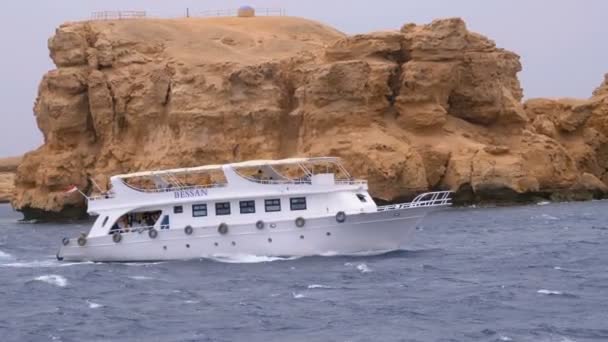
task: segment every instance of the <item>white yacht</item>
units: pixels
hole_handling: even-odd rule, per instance
[[[354,180],[335,157],[320,157],[277,160],[259,160],[227,164],[125,174],[110,177],[111,189],[100,196],[87,197],[88,213],[98,216],[89,233],[76,238],[64,238],[57,256],[58,260],[125,261],[146,261],[251,255],[258,256],[302,256],[315,255],[377,253],[400,249],[408,243],[417,223],[428,213],[451,204],[449,191],[423,193],[408,203],[378,207],[369,194],[366,180]]]

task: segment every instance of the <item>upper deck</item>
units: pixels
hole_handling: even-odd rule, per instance
[[[219,165],[210,165],[186,168],[137,172],[112,176],[111,181],[112,188],[102,195],[89,197],[89,212],[95,212],[106,209],[128,206],[143,206],[167,203],[183,202],[197,198],[216,199],[224,199],[292,193],[318,193],[349,190],[367,190],[367,181],[353,179],[340,162],[339,158],[331,157],[320,157],[316,158],[294,158],[279,160],[257,160]]]

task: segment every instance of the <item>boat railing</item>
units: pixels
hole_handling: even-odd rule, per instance
[[[117,229],[110,229],[109,233],[110,235],[120,233],[120,234],[131,233],[143,233],[156,228],[154,227],[156,226],[134,226],[132,227],[124,227]],[[161,230],[165,229],[169,229],[169,225],[162,225],[161,223],[160,228]]]
[[[308,185],[312,184],[311,179],[307,177],[308,178],[292,179],[281,179],[277,180],[273,179],[260,179],[252,177],[243,177],[252,182],[263,184],[273,185],[292,184],[308,184]],[[333,184],[340,185],[363,185],[368,183],[364,180],[346,179],[341,179],[339,180],[335,180]]]
[[[144,189],[136,187],[125,182],[124,184],[130,188],[137,191],[141,192],[150,193],[158,193],[178,191],[187,190],[206,189],[223,187],[227,186],[227,183],[216,183],[205,185],[171,186],[155,188],[148,189]]]
[[[426,207],[443,206],[447,206],[452,204],[451,200],[452,191],[439,191],[435,192],[429,192],[421,194],[415,197],[411,202],[407,203],[394,204],[385,206],[380,206],[376,209],[379,211],[385,211],[401,209],[410,208]]]

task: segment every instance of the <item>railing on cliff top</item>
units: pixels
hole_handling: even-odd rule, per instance
[[[158,18],[196,17],[235,16],[238,16],[239,9],[207,10],[200,12],[193,11],[189,9],[185,9],[184,14],[179,16],[163,15],[156,13],[150,13],[146,11],[100,11],[91,13],[91,20],[97,20],[101,21],[106,20],[118,20],[135,19]],[[283,8],[254,8],[255,16],[287,16],[287,11]]]
[[[221,10],[208,10],[194,14],[196,16],[208,17],[213,16],[237,16],[239,11],[238,9],[225,9]],[[255,16],[285,16],[288,14],[284,8],[254,8]]]
[[[99,12],[92,12],[91,17],[92,20],[112,20],[133,19],[140,19],[148,17],[146,11],[101,11]]]

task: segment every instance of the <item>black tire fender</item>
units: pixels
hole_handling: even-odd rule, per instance
[[[85,246],[87,242],[87,238],[84,236],[80,236],[77,240],[78,245],[82,247],[83,246]]]
[[[148,234],[151,239],[155,239],[158,235],[158,231],[156,229],[152,228],[148,231]]]
[[[339,211],[336,215],[336,221],[340,223],[343,223],[346,219],[346,213],[345,215],[344,211]]]
[[[258,220],[255,225],[257,229],[262,230],[265,226],[265,224],[263,220]]]
[[[187,235],[191,235],[193,232],[193,227],[189,225],[187,225],[184,229],[185,234]]]
[[[119,243],[122,239],[122,234],[120,233],[114,233],[112,237],[112,239],[115,243]]]
[[[228,233],[228,225],[225,223],[221,223],[218,227],[218,232],[222,235],[224,235]]]

